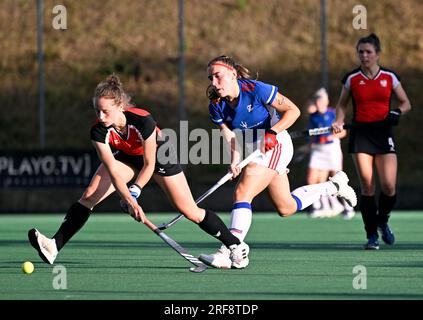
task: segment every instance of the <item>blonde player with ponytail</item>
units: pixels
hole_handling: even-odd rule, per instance
[[[54,262],[58,253],[70,239],[76,233],[83,227],[96,205],[102,201],[115,191],[121,196],[124,211],[129,213],[138,221],[144,222],[145,215],[137,200],[141,194],[141,190],[146,186],[152,177],[166,194],[176,209],[206,232],[223,243],[230,253],[231,267],[242,267],[248,255],[249,248],[247,244],[241,241],[230,232],[222,221],[214,212],[200,208],[195,203],[186,179],[181,167],[177,161],[171,161],[170,157],[166,159],[159,159],[157,150],[164,142],[156,137],[161,133],[150,113],[143,109],[132,107],[119,79],[116,75],[111,75],[105,80],[99,83],[94,93],[93,102],[97,120],[91,129],[91,140],[101,161],[100,165],[87,188],[80,199],[71,206],[58,230],[50,240],[36,229],[29,230],[28,235],[30,243],[38,252],[43,261],[50,264]],[[132,181],[129,189],[126,185]],[[177,159],[174,153],[172,159]]]

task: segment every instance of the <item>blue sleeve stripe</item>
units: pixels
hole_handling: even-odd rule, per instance
[[[266,104],[267,104],[271,103],[276,95],[276,87],[274,86],[272,86],[272,90],[270,95],[267,101],[266,100]]]

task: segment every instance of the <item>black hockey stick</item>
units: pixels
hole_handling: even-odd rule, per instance
[[[192,272],[197,273],[201,273],[207,269],[207,265],[202,262],[195,257],[191,254],[183,247],[159,229],[151,222],[146,218],[145,218],[143,223],[156,234],[168,245],[184,258],[196,267],[188,269]]]

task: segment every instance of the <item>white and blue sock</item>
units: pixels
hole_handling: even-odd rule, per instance
[[[294,199],[297,203],[297,212],[304,209],[311,205],[316,201],[320,199],[323,195],[327,196],[335,194],[337,191],[336,187],[331,181],[317,184],[308,185],[295,189],[291,194]]]
[[[233,209],[231,213],[231,218],[229,231],[242,241],[244,240],[250,228],[252,220],[252,211],[251,204],[247,202],[238,202],[233,205]]]

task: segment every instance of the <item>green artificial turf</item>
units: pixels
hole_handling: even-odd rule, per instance
[[[339,217],[322,219],[310,219],[304,213],[283,219],[273,213],[254,213],[252,226],[246,240],[250,247],[250,265],[245,270],[232,270],[208,269],[199,275],[189,272],[190,264],[169,247],[149,229],[123,214],[109,215],[93,214],[86,226],[76,235],[60,253],[54,266],[43,263],[27,240],[27,230],[35,226],[43,233],[51,237],[64,217],[57,215],[4,215],[0,217],[0,300],[7,300],[101,300],[105,299],[118,300],[260,300],[371,299],[423,299],[423,212],[394,212],[390,224],[398,239],[394,247],[382,244],[379,251],[366,251],[361,248],[365,242],[363,227],[360,215],[348,222]],[[185,218],[165,232],[196,256],[202,253],[211,253],[219,247],[219,243]],[[170,220],[175,214],[151,214],[150,219],[157,224]],[[33,261],[36,270],[30,275],[22,273],[21,266],[24,261]],[[66,289],[57,289],[58,277],[66,280]],[[221,215],[227,224],[230,215]],[[354,288],[353,282],[361,284],[361,288]],[[353,273],[355,266],[360,271]]]

